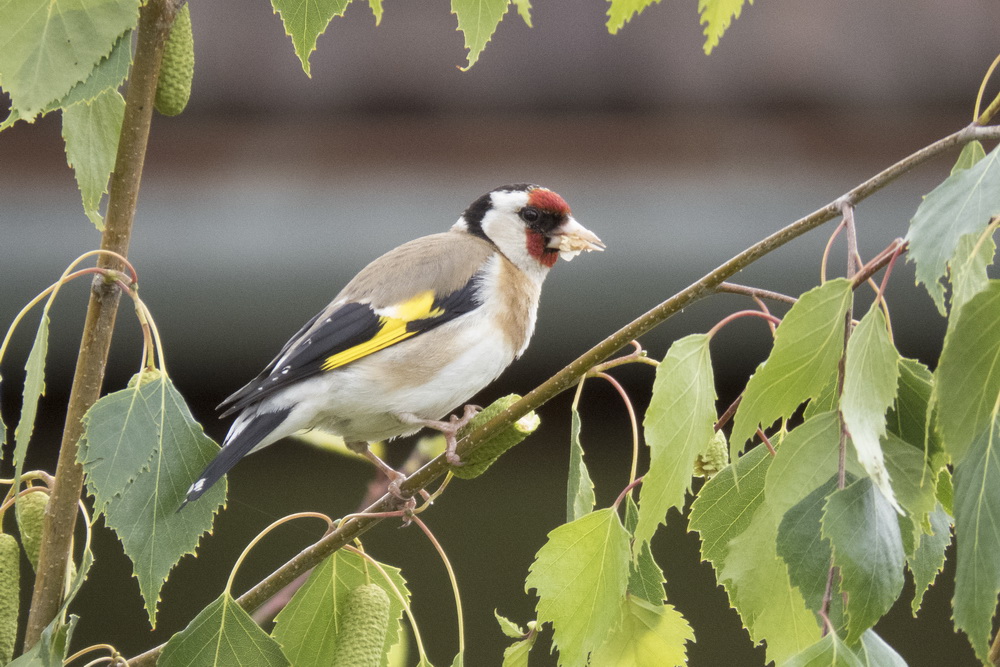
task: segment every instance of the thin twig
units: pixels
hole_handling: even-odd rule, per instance
[[[794,297],[773,291],[736,284],[727,281],[722,283],[715,288],[715,292],[726,293],[730,293],[748,296],[757,299],[766,299],[794,305],[798,300]]]
[[[858,275],[859,267],[857,248],[857,238],[853,213],[853,205],[843,201],[842,206],[848,246],[847,277],[852,280],[855,288],[866,281]],[[853,324],[853,298],[846,309],[842,353],[838,362],[838,371],[836,393],[839,404],[844,388],[846,373],[846,355]],[[844,489],[846,484],[846,447],[849,434],[842,412],[838,410],[839,431],[838,454],[838,489]],[[826,586],[819,613],[824,622],[824,637],[831,626],[829,612],[836,567],[831,556],[827,577]]]
[[[718,432],[721,429],[733,418],[743,397],[743,393],[741,393],[730,405],[714,425],[714,431]]]
[[[921,164],[953,148],[975,140],[1000,138],[1000,127],[982,127],[970,125],[919,150],[860,184],[839,198],[755,244],[605,339],[498,415],[463,438],[458,447],[459,456],[466,457],[501,430],[576,384],[591,368],[694,302],[714,292],[720,284],[765,255],[837,216],[842,202],[858,203]],[[317,564],[332,553],[379,523],[379,519],[367,517],[343,523],[334,531],[298,554],[238,599],[237,603],[246,610],[253,610],[302,573]],[[439,456],[402,482],[399,487],[402,494],[412,495],[448,471],[449,465],[443,456]],[[161,645],[134,658],[130,663],[138,667],[151,667],[162,650]],[[373,513],[391,509],[396,501],[387,494],[369,508]]]
[[[71,391],[52,493],[46,512],[30,612],[26,627],[24,644],[25,650],[35,646],[44,628],[55,618],[61,606],[64,580],[77,518],[77,505],[83,489],[83,469],[77,462],[77,446],[83,431],[81,419],[100,396],[120,296],[119,289],[96,282],[91,293]],[[177,7],[173,0],[150,0],[140,10],[134,63],[130,72],[125,109],[114,170],[111,175],[106,226],[102,235],[101,248],[127,257],[152,116],[153,104],[163,50]],[[97,261],[101,268],[116,269],[122,265],[119,261],[103,255]]]

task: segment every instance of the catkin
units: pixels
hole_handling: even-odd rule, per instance
[[[382,652],[388,628],[390,609],[390,599],[381,587],[375,584],[367,584],[356,588],[350,592],[342,616],[342,629],[338,638],[332,661],[332,667],[378,667],[381,661]]]
[[[18,542],[12,535],[0,533],[0,664],[7,664],[12,658],[17,632],[20,593],[19,588],[19,570],[20,550]]]
[[[694,465],[693,476],[711,478],[729,464],[729,447],[726,436],[722,431],[717,431],[705,448],[695,460]]]
[[[193,34],[189,6],[186,2],[177,13],[164,49],[155,98],[154,106],[157,111],[166,116],[174,116],[180,114],[186,106],[190,97],[194,66]]]
[[[49,493],[44,491],[37,491],[20,496],[16,501],[15,511],[22,544],[26,555],[33,568],[37,569],[40,547],[42,538],[45,509],[49,499]]]
[[[462,466],[452,467],[451,471],[456,477],[471,479],[479,476],[506,451],[523,440],[537,429],[540,421],[535,413],[531,412],[498,433],[471,453],[462,455]],[[486,423],[522,398],[514,393],[499,399],[475,416],[459,435],[459,437]]]

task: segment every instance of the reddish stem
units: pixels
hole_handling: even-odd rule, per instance
[[[713,429],[717,432],[723,428],[733,417],[744,395],[741,393],[726,410],[716,423]]]
[[[761,428],[758,428],[756,432],[761,439],[763,443],[769,451],[771,456],[776,455],[776,451],[774,447],[766,435]]]
[[[625,498],[632,490],[643,482],[643,477],[639,477],[624,488],[614,503],[613,506],[616,511]]]
[[[742,317],[751,316],[759,317],[767,320],[775,324],[780,324],[781,320],[773,315],[757,310],[744,310],[731,314],[724,318],[709,330],[707,336],[711,338],[723,327],[733,321]]]

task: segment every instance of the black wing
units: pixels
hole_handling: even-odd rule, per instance
[[[291,384],[324,371],[339,367],[403,340],[419,335],[476,309],[481,305],[478,295],[481,275],[477,273],[460,289],[443,296],[438,295],[429,304],[423,316],[404,321],[380,316],[369,303],[348,302],[332,310],[327,309],[315,316],[291,339],[286,343],[281,352],[255,379],[229,397],[219,407],[223,417],[245,408]]]

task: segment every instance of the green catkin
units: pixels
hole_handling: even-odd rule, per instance
[[[451,472],[458,478],[471,479],[479,476],[506,451],[523,440],[537,429],[540,421],[535,413],[531,412],[501,431],[479,447],[472,454],[462,454],[462,466],[451,468]],[[475,416],[463,430],[458,434],[459,438],[486,423],[522,398],[514,393],[499,399]]]
[[[729,464],[729,446],[725,434],[718,430],[703,451],[699,454],[694,463],[693,476],[711,478]]]
[[[12,659],[17,630],[20,592],[19,588],[20,550],[18,542],[12,535],[0,533],[0,664],[6,664]]]
[[[381,661],[382,653],[388,628],[390,611],[390,601],[386,592],[377,584],[369,584],[356,587],[347,597],[346,606],[341,616],[342,628],[339,635],[331,663],[332,667],[378,667]]]
[[[155,110],[166,116],[176,116],[184,110],[190,97],[194,65],[193,34],[189,6],[186,2],[177,13],[164,49],[154,104]]]
[[[49,492],[40,491],[23,495],[16,500],[15,511],[22,544],[26,555],[33,568],[37,570],[42,535],[45,509],[49,499]]]

